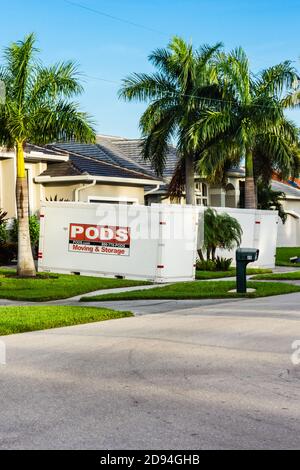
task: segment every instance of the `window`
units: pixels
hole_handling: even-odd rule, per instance
[[[208,206],[208,192],[207,185],[204,183],[200,182],[196,182],[195,187],[195,195],[196,203],[197,205]]]
[[[130,198],[116,197],[115,198],[111,197],[101,197],[91,196],[87,199],[89,203],[106,204],[114,204],[131,205],[138,204],[138,199],[134,198]]]

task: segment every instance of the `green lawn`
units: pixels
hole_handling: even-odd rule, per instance
[[[201,280],[217,279],[219,278],[234,277],[236,274],[236,270],[237,269],[233,268],[228,271],[203,271],[198,270],[196,273],[196,279]],[[248,269],[247,270],[247,274],[250,275],[259,274],[272,273],[271,269],[251,268]]]
[[[114,294],[107,294],[102,296],[88,297],[83,297],[80,301],[103,301],[122,300],[155,299],[190,299],[213,298],[232,298],[244,296],[239,294],[229,293],[228,290],[235,289],[236,285],[234,281],[197,281],[193,282],[188,282],[172,284],[167,286],[159,287],[148,290],[143,290]],[[300,292],[300,287],[287,284],[278,283],[248,282],[248,287],[257,289],[256,292],[247,294],[246,297],[260,297],[283,294],[294,292]]]
[[[298,271],[286,273],[276,273],[268,275],[259,275],[254,277],[253,279],[258,280],[300,280],[300,270],[298,270]]]
[[[105,278],[68,275],[41,274],[37,278],[33,279],[16,278],[14,270],[1,269],[0,272],[0,298],[14,300],[43,301],[47,301],[66,298],[102,289],[107,289],[136,286],[150,284],[146,282]]]
[[[81,324],[89,323],[128,317],[134,316],[131,312],[119,312],[108,309],[84,307],[56,306],[44,306],[16,307],[0,307],[0,336],[39,330],[49,329]]]
[[[278,249],[277,247],[276,260],[276,265],[279,266],[285,266],[300,267],[300,263],[292,263],[288,260],[292,257],[296,256],[300,257],[300,247],[279,247]]]

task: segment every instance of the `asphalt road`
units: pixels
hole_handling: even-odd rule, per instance
[[[7,349],[7,366],[0,366],[0,449],[253,449],[300,449],[300,367],[291,363],[292,342],[300,338],[300,293],[264,299],[230,301],[164,302],[141,302],[134,305],[124,302],[114,307],[125,309],[131,306],[139,315],[133,318],[5,337]]]

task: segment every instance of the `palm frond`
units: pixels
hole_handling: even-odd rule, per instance
[[[32,115],[28,127],[28,132],[31,142],[40,145],[59,140],[63,141],[68,140],[73,140],[84,143],[95,143],[95,131],[93,127],[94,123],[88,114],[78,111],[78,104],[76,103],[61,100],[51,106],[47,105],[39,107]]]
[[[119,97],[124,99],[128,101],[136,100],[137,101],[146,101],[156,99],[163,96],[167,95],[172,96],[172,95],[176,96],[178,94],[178,90],[174,83],[170,82],[163,74],[159,73],[155,73],[151,75],[147,74],[141,74],[135,73],[123,80],[123,84],[119,92]]]
[[[156,121],[152,120],[148,115],[149,110],[147,110],[141,119],[141,131],[142,129],[144,139],[142,149],[142,153],[145,159],[151,161],[152,165],[158,176],[162,176],[166,161],[168,151],[175,133],[177,124],[176,120],[176,116],[171,107],[170,109],[162,113],[158,116],[159,112],[157,111]],[[147,121],[148,117],[150,121]]]
[[[10,77],[12,81],[11,84],[11,91],[14,99],[21,105],[25,102],[24,101],[31,77],[34,60],[34,56],[37,51],[35,47],[35,36],[33,33],[27,36],[26,36],[24,40],[13,43],[8,47],[5,50],[4,56],[6,60],[6,65],[7,73]]]
[[[79,72],[78,67],[74,62],[69,61],[67,62],[62,62],[49,67],[37,67],[34,81],[29,97],[27,105],[30,106],[36,106],[38,103],[48,99],[56,99],[61,97],[70,98],[83,92],[83,88],[79,80],[81,76]]]
[[[284,90],[294,88],[298,86],[298,77],[296,69],[292,65],[290,61],[284,61],[284,62],[268,68],[264,70],[259,74],[258,79],[256,86],[256,95],[261,95],[262,94],[272,96],[280,96]]]

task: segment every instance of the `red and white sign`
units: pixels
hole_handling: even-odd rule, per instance
[[[69,251],[83,253],[92,253],[108,255],[125,256],[130,256],[130,244],[131,240],[130,235],[130,227],[103,226],[90,224],[79,224],[71,223],[69,230]]]

